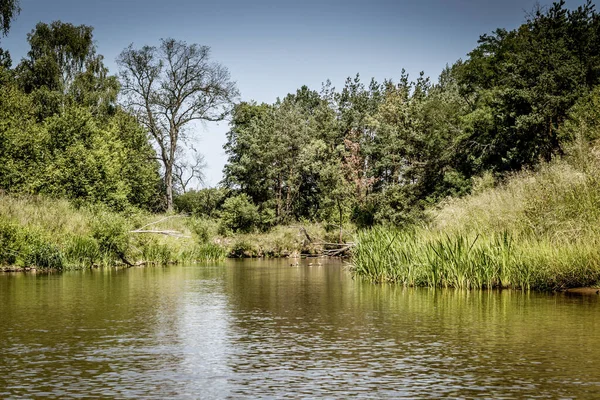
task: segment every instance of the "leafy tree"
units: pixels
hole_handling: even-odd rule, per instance
[[[128,114],[114,104],[119,85],[115,77],[111,77],[102,63],[102,56],[96,55],[91,38],[91,28],[55,22],[51,25],[39,24],[29,37],[32,48],[29,59],[22,62],[18,69],[18,81],[10,80],[0,87],[0,189],[15,193],[41,193],[69,198],[79,203],[104,203],[115,209],[123,209],[131,205],[156,209],[160,183],[159,168],[154,151],[145,132],[132,115]],[[40,70],[41,65],[54,66],[46,71]],[[22,85],[27,82],[36,84]]]
[[[83,25],[77,26],[59,21],[55,21],[50,24],[41,22],[28,34],[27,39],[31,47],[27,57],[21,64],[23,84],[26,91],[30,92],[35,88],[39,88],[44,86],[50,90],[60,91],[66,93],[77,75],[83,72],[87,60],[94,56],[95,50],[93,42],[92,27]]]
[[[39,173],[48,159],[47,149],[49,138],[47,130],[37,122],[35,113],[36,107],[31,98],[22,92],[14,85],[1,85],[0,90],[0,188],[11,191],[32,193],[41,179]]]
[[[339,241],[342,242],[343,230],[344,223],[350,219],[352,211],[356,204],[357,200],[353,195],[353,184],[347,180],[342,163],[331,162],[323,167],[321,174],[319,183],[321,187],[323,195],[321,201],[321,205],[322,211],[320,216],[323,220],[337,225],[339,229]]]
[[[98,55],[87,60],[84,71],[76,75],[68,93],[75,104],[79,104],[89,108],[92,113],[97,116],[108,115],[114,114],[117,110],[116,101],[119,90],[119,83],[117,77],[109,74],[108,69],[103,65],[103,55]]]
[[[62,113],[49,118],[44,124],[49,134],[48,150],[52,156],[45,164],[42,175],[46,177],[39,185],[37,191],[74,199],[81,202],[104,203],[115,209],[123,209],[130,204],[151,207],[157,194],[158,165],[153,159],[155,153],[146,140],[145,134],[131,117],[121,112],[111,119],[107,126],[96,119],[89,109],[78,106],[68,108]]]
[[[115,110],[115,104],[119,88],[117,78],[109,75],[103,63],[103,56],[96,53],[96,48],[93,41],[93,27],[55,21],[49,24],[39,22],[27,37],[31,47],[27,58],[22,60],[17,69],[20,84],[24,91],[33,95],[39,107],[38,115],[41,120],[58,112],[63,108],[72,104],[78,104],[89,108],[97,115],[107,114]]]
[[[228,194],[226,189],[220,188],[204,188],[197,191],[192,190],[175,197],[174,201],[177,211],[191,214],[198,217],[216,218]]]
[[[12,20],[20,13],[19,0],[0,0],[0,38],[8,34]],[[10,69],[12,66],[12,60],[9,52],[0,47],[0,86],[11,80],[12,77]]]
[[[10,25],[12,20],[20,13],[19,0],[0,0],[0,32],[2,35],[6,35],[10,29]]]
[[[560,130],[561,137],[564,142],[569,143],[581,139],[587,142],[592,143],[597,142],[600,138],[600,86],[596,86],[591,92],[581,97],[571,109],[567,120]]]
[[[271,153],[272,149],[271,139],[273,128],[274,111],[272,106],[265,104],[258,105],[254,103],[241,102],[233,108],[231,122],[231,130],[226,134],[227,140],[224,146],[225,151],[228,156],[228,161],[224,168],[224,177],[223,184],[230,189],[239,190],[249,195],[257,205],[273,199],[272,184],[269,176],[272,159]]]
[[[573,11],[566,10],[564,1],[555,2],[547,11],[540,8],[533,13],[525,24],[513,31],[498,29],[493,34],[481,36],[478,47],[471,52],[466,62],[457,64],[455,70],[464,96],[472,101],[472,111],[465,119],[466,143],[462,147],[469,147],[473,171],[479,173],[490,168],[496,171],[508,171],[537,163],[541,159],[548,159],[562,150],[558,132],[570,109],[580,96],[599,82],[600,74],[598,63],[600,52],[600,20],[590,0]]]
[[[319,137],[319,125],[323,123],[322,109],[326,106],[317,93],[302,87],[295,95],[289,95],[272,105],[240,104],[234,110],[231,130],[228,134],[228,141],[225,148],[230,160],[225,168],[225,185],[231,189],[238,190],[248,194],[256,204],[260,204],[263,211],[270,208],[278,223],[284,223],[293,219],[306,218],[314,218],[319,209],[319,176],[330,151],[325,141]]]
[[[17,14],[21,13],[21,9],[19,6],[19,0],[0,0],[0,37],[7,35],[10,28],[10,24]],[[12,65],[12,61],[9,52],[0,47],[0,85],[7,81],[10,78],[7,76]]]
[[[173,174],[181,141],[185,139],[185,128],[193,121],[220,121],[229,113],[233,100],[237,97],[238,92],[225,67],[218,63],[210,61],[210,49],[206,46],[192,45],[172,39],[162,39],[159,47],[145,46],[137,50],[131,45],[122,52],[117,61],[121,68],[120,75],[126,102],[153,138],[158,148],[159,157],[164,169],[164,183],[166,190],[167,211],[173,210]]]

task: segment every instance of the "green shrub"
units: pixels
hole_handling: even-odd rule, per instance
[[[232,257],[236,257],[240,258],[245,257],[255,257],[262,256],[262,253],[258,247],[253,243],[249,240],[244,238],[239,238],[234,241],[230,247],[229,255]]]
[[[357,217],[356,212],[354,218],[360,226],[368,226],[368,223],[375,224],[391,224],[397,226],[406,226],[423,219],[423,202],[416,197],[415,190],[410,185],[404,186],[397,185],[386,188],[380,193],[372,195],[368,199],[371,204],[364,212],[369,216]]]
[[[241,194],[236,196],[228,198],[223,205],[223,209],[221,213],[221,225],[220,230],[222,234],[235,233],[239,232],[246,233],[253,231],[260,221],[260,217],[257,206],[253,204],[250,198],[245,194]]]
[[[0,264],[11,265],[15,265],[23,247],[23,236],[19,225],[5,221],[0,221]]]
[[[277,222],[277,218],[275,209],[271,207],[267,207],[263,205],[263,207],[259,214],[260,214],[260,226],[261,230],[266,231],[275,226]]]
[[[192,218],[188,220],[188,225],[192,231],[197,237],[200,244],[205,244],[209,242],[217,233],[218,229],[218,225],[215,221],[204,218]]]
[[[227,193],[225,189],[215,188],[206,188],[198,191],[193,190],[175,197],[174,202],[176,208],[179,212],[192,214],[197,217],[207,217],[212,218],[216,217],[226,197]]]

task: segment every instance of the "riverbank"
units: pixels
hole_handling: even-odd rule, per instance
[[[33,268],[39,270],[57,270],[172,263],[216,261],[229,257],[293,257],[320,255],[338,231],[328,232],[322,224],[307,224],[274,227],[269,232],[225,235],[220,234],[217,221],[194,218],[184,215],[157,215],[133,209],[120,213],[113,212],[104,207],[95,206],[77,207],[66,200],[52,199],[36,196],[13,196],[0,193],[0,270],[20,271]],[[348,230],[345,239],[351,238],[354,232]]]
[[[103,207],[78,207],[65,200],[52,199],[36,196],[23,196],[17,197],[2,195],[0,199],[0,265],[7,267],[14,267],[61,270],[124,265],[130,266],[145,263],[163,264],[173,262],[217,259],[224,257],[223,251],[209,244],[201,244],[193,238],[189,231],[178,232],[170,226],[180,223],[166,219],[159,225],[149,225],[154,220],[163,219],[134,209],[124,213],[115,213]],[[138,233],[141,227],[147,230],[157,229],[164,233]]]
[[[401,230],[396,227],[378,227],[358,234],[358,247],[354,250],[353,269],[356,274],[376,282],[393,282],[408,286],[453,287],[460,288],[501,288],[559,290],[576,287],[596,287],[600,282],[600,153],[595,149],[575,149],[570,156],[541,165],[536,171],[526,171],[515,174],[503,183],[494,187],[483,180],[472,195],[459,199],[451,199],[430,213],[431,223],[422,226]]]

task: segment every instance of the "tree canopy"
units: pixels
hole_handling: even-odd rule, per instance
[[[538,8],[528,16],[526,23],[514,30],[499,29],[481,36],[477,46],[465,60],[460,60],[442,72],[436,84],[422,74],[412,81],[404,71],[397,81],[363,83],[359,76],[349,78],[339,92],[325,84],[320,94],[305,87],[273,104],[243,103],[235,107],[225,149],[229,158],[224,170],[224,184],[232,190],[247,194],[260,207],[273,209],[279,222],[295,219],[324,219],[341,224],[346,218],[363,225],[378,223],[402,224],[423,218],[424,208],[446,197],[468,193],[475,177],[487,172],[501,178],[505,173],[530,167],[561,153],[571,137],[562,133],[574,106],[600,83],[600,19],[591,0],[573,10],[568,10],[563,0],[546,9]]]
[[[73,25],[56,21],[50,24],[39,23],[28,36],[31,47],[27,57],[18,65],[12,79],[0,87],[0,189],[15,193],[44,194],[69,198],[79,203],[103,203],[121,211],[131,205],[153,209],[159,206],[157,199],[160,188],[158,170],[154,151],[148,141],[146,133],[132,116],[115,104],[119,86],[116,77],[109,75],[100,55],[96,54],[91,27]]]
[[[5,35],[9,33],[11,22],[20,12],[19,0],[0,0],[0,34]]]
[[[3,60],[0,75],[0,190],[19,193],[45,193],[84,202],[100,202],[122,210],[130,205],[171,210],[174,204],[184,210],[211,217],[226,216],[230,229],[249,230],[252,223],[263,228],[303,220],[322,221],[335,230],[350,221],[361,226],[381,224],[403,225],[423,220],[426,209],[447,197],[467,194],[481,175],[500,181],[510,173],[562,154],[585,131],[585,140],[594,141],[600,136],[583,126],[597,124],[598,87],[600,83],[600,19],[591,0],[570,11],[561,0],[546,8],[536,8],[521,26],[513,30],[497,29],[480,37],[478,44],[465,59],[448,66],[434,82],[422,73],[412,78],[404,71],[397,78],[380,81],[351,77],[337,90],[328,81],[318,90],[304,86],[270,104],[247,101],[238,102],[238,91],[226,68],[211,59],[209,47],[164,38],[158,46],[128,47],[119,55],[120,79],[110,74],[95,46],[92,27],[61,22],[39,23],[28,36],[30,52],[14,69]],[[228,159],[220,189],[190,190],[190,179],[202,179],[203,154],[189,145],[194,121],[218,121],[231,117],[224,148]],[[4,29],[18,11],[18,2],[0,2]],[[185,154],[190,147],[196,155],[195,163],[186,162]]]

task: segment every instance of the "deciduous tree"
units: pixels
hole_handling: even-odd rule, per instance
[[[185,136],[185,131],[192,121],[222,121],[229,112],[238,93],[235,83],[231,81],[229,72],[224,66],[210,60],[210,47],[164,38],[158,47],[145,46],[140,49],[134,49],[132,44],[124,50],[117,59],[120,69],[120,74],[125,102],[137,116],[156,143],[160,160],[164,169],[164,182],[166,190],[166,204],[169,211],[173,209],[173,173],[178,151]]]
[[[9,32],[11,22],[14,18],[20,11],[19,0],[0,0],[0,34],[5,35]]]

